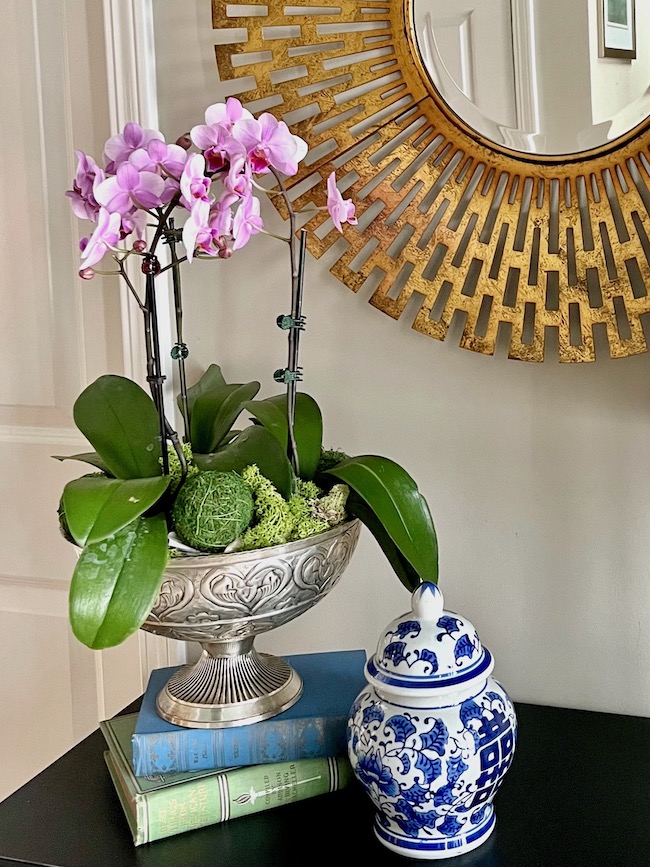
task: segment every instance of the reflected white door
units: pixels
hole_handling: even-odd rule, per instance
[[[0,477],[2,481],[0,588],[0,799],[4,798],[96,727],[98,720],[114,713],[139,695],[150,667],[170,662],[147,653],[149,639],[137,635],[118,648],[98,654],[87,649],[73,637],[68,623],[67,594],[76,559],[73,549],[58,532],[57,505],[65,482],[88,471],[79,461],[57,462],[51,456],[88,450],[72,423],[73,400],[86,384],[107,371],[122,373],[125,358],[122,345],[123,317],[119,291],[112,281],[84,283],[77,276],[80,223],[73,217],[64,194],[74,176],[76,147],[99,156],[110,129],[102,4],[92,0],[5,0],[0,40],[3,69],[0,85],[0,121],[3,132],[0,186],[5,222],[0,238],[0,290],[2,294],[2,375],[0,379]]]
[[[453,105],[455,97],[451,83],[488,118],[501,125],[515,128],[517,124],[514,79],[513,41],[510,0],[429,0],[414,0],[414,20],[425,62],[429,70],[436,67],[435,47],[452,81],[439,78],[436,82],[443,95]]]
[[[413,0],[414,23],[425,66],[437,88],[449,106],[471,127],[495,142],[517,149],[535,152],[540,146],[540,124],[539,97],[537,85],[534,0],[439,0]]]

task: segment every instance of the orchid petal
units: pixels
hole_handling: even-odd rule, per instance
[[[342,195],[338,189],[336,183],[335,173],[333,171],[329,176],[327,182],[327,209],[334,225],[340,233],[342,230],[342,223],[346,222],[352,225],[357,225],[357,220],[355,216],[355,206],[353,202],[343,199]]]

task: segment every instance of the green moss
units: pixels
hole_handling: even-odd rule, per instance
[[[292,496],[289,502],[290,509],[294,523],[291,536],[292,541],[308,537],[325,531],[329,529],[329,524],[324,520],[314,515],[312,511],[312,504],[316,501],[315,498],[306,499],[302,494],[298,493]]]
[[[250,489],[241,476],[234,472],[199,471],[185,480],[176,499],[172,514],[175,531],[181,541],[201,551],[209,552],[223,549],[247,528],[253,518],[253,499]]]
[[[173,491],[180,482],[182,477],[182,473],[180,461],[174,447],[170,445],[168,448],[168,454],[169,474],[171,481],[171,487]],[[186,460],[187,466],[187,478],[197,474],[199,470],[193,462],[193,453],[190,443],[186,442],[181,444],[181,448]]]
[[[297,479],[297,493],[302,496],[306,500],[313,500],[323,495],[322,489],[317,486],[316,483],[310,480]]]
[[[327,522],[329,526],[334,526],[342,522],[347,519],[346,505],[349,494],[349,487],[344,484],[335,484],[326,495],[322,496],[312,503],[312,513],[314,517],[321,519]]]
[[[312,481],[297,480],[297,491],[287,502],[268,479],[262,476],[256,464],[242,470],[243,480],[250,486],[254,503],[254,520],[239,541],[239,548],[249,550],[283,544],[312,536],[326,531],[345,518],[345,503],[349,489],[344,485],[336,485],[328,495],[324,496],[322,490]]]
[[[325,472],[341,462],[349,458],[349,455],[342,451],[337,449],[322,449],[317,468],[317,475]]]
[[[263,476],[256,465],[252,465],[242,470],[242,478],[249,488],[253,497],[254,509],[254,517],[253,524],[243,534],[241,540],[241,548],[246,550],[286,543],[290,539],[294,521],[287,502],[268,479]]]

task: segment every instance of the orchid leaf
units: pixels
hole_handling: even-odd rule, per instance
[[[123,528],[145,512],[159,500],[169,485],[169,475],[152,478],[124,480],[110,479],[103,477],[84,477],[71,481],[65,486],[63,494],[63,504],[68,528],[76,543],[82,547],[102,541]]]
[[[60,461],[71,460],[78,460],[89,464],[100,470],[107,475],[112,475],[107,466],[101,458],[96,452],[90,452],[86,453],[81,453],[67,456],[63,455],[53,455],[52,457]]]
[[[346,511],[350,516],[358,518],[370,531],[375,538],[389,563],[402,585],[411,592],[419,585],[420,579],[415,569],[401,553],[386,531],[374,512],[365,501],[351,490],[346,503]]]
[[[389,459],[373,455],[362,455],[345,460],[325,472],[349,486],[366,504],[369,510],[361,509],[358,516],[373,534],[402,582],[407,579],[406,586],[412,589],[413,577],[417,576],[418,582],[428,581],[438,583],[438,550],[436,533],[428,505],[411,476],[400,466]],[[403,561],[412,568],[407,569]]]
[[[93,382],[80,394],[74,405],[74,418],[76,425],[93,446],[113,476],[122,479],[146,478],[163,475],[160,462],[161,452],[160,422],[154,402],[138,384],[126,378],[115,375],[103,375]]]
[[[159,515],[147,518],[140,517],[107,539],[85,547],[78,560],[71,583],[69,601],[69,617],[73,632],[80,642],[93,649],[102,649],[118,645],[139,628],[150,612],[160,588],[164,571],[168,561],[167,528],[164,516]]]
[[[288,500],[293,490],[293,472],[285,451],[275,437],[265,427],[255,425],[247,428],[226,446],[211,454],[194,454],[194,462],[200,470],[233,471],[240,472],[247,466],[256,464],[261,474],[272,482],[278,491]]]
[[[260,383],[255,381],[244,384],[226,384],[212,389],[196,397],[191,414],[190,437],[193,451],[201,453],[210,453],[216,450],[242,411],[246,403],[256,395],[260,388]]]
[[[306,393],[298,392],[296,396],[294,424],[294,434],[298,456],[299,474],[302,479],[311,480],[315,475],[321,454],[323,426],[321,411],[316,401]],[[287,398],[284,393],[259,401],[251,401],[246,404],[246,409],[265,427],[274,435],[282,447],[286,450],[288,442]]]
[[[192,411],[197,397],[216,388],[226,385],[220,366],[212,363],[206,370],[199,380],[192,386],[187,389],[187,394],[188,410],[190,415],[190,419],[186,419],[186,428],[189,430]],[[177,405],[182,414],[184,408],[180,393],[177,397]]]

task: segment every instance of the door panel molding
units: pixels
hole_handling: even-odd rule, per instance
[[[80,434],[72,428],[60,427],[46,427],[11,425],[0,425],[0,443],[21,443],[38,445],[67,446],[78,448],[85,448],[88,444]]]
[[[152,0],[104,0],[105,36],[109,90],[109,106],[111,129],[115,135],[129,120],[137,120],[143,128],[159,128],[158,116],[154,29]],[[131,301],[127,288],[121,288],[122,331],[124,351],[124,369],[127,376],[144,385],[145,354],[142,336],[141,313]],[[169,666],[185,661],[185,645],[181,642],[172,642],[141,630],[137,635],[140,661],[140,684],[143,690],[153,668]],[[117,663],[120,655],[116,647],[111,655],[104,652],[102,671],[104,708],[114,707],[124,687],[124,671]],[[158,309],[161,345],[172,347],[172,324],[169,306],[161,304]],[[168,406],[173,413],[173,376],[171,361],[167,358],[165,397]]]

